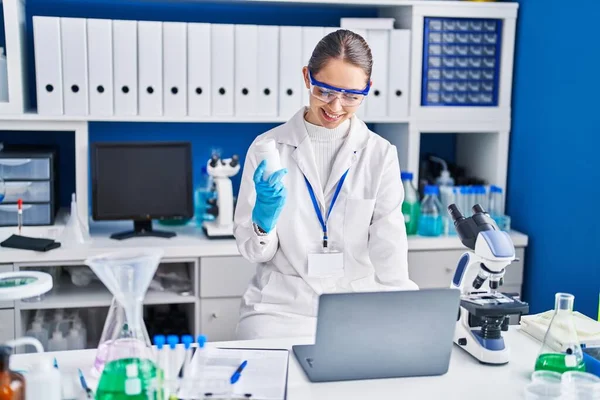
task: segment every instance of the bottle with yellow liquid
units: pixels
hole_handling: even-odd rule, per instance
[[[583,359],[583,352],[578,337],[574,321],[573,314],[574,296],[567,293],[557,293],[555,296],[555,312],[544,338],[543,344],[536,361],[535,366],[535,370],[547,370],[561,373],[569,371],[585,371],[585,365]]]

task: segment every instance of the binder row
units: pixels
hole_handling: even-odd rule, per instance
[[[303,81],[301,70],[308,62],[314,48],[323,36],[340,28],[218,24],[48,17],[33,16],[37,101],[39,114],[102,117],[114,116],[183,117],[291,117],[303,105],[308,105],[310,95]],[[408,112],[409,62],[410,32],[406,30],[355,30],[367,40],[374,55],[373,88],[357,114],[363,117],[406,117]]]

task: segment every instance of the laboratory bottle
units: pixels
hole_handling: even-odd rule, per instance
[[[270,175],[278,170],[282,169],[282,166],[279,152],[273,139],[268,139],[259,141],[255,144],[255,148],[256,160],[258,166],[263,160],[266,160],[266,168],[263,177],[264,179],[268,179]]]
[[[75,327],[75,323],[73,326],[69,332],[69,333],[66,339],[67,339],[67,344],[68,350],[80,350],[84,349],[84,344],[82,339],[81,332]]]
[[[26,385],[25,390],[25,400],[62,400],[61,374],[59,369],[55,368],[53,363],[54,357],[45,355],[45,353],[38,353],[36,356],[39,361],[35,364],[32,367],[27,373],[25,381]]]
[[[63,335],[60,329],[58,329],[53,332],[52,337],[48,342],[48,351],[64,351],[68,350],[68,346],[67,339],[63,337]]]
[[[488,207],[488,212],[492,217],[496,217],[504,214],[502,201],[503,202],[502,190],[499,186],[492,185],[490,188]]]
[[[401,176],[404,192],[404,200],[402,204],[402,212],[404,216],[406,231],[407,235],[414,235],[417,233],[420,208],[419,199],[419,195],[413,184],[413,173],[409,172],[402,172]]]
[[[44,328],[41,321],[36,318],[32,323],[31,328],[26,332],[26,336],[32,337],[39,340],[45,350],[49,349],[48,348],[48,343],[49,337],[48,330]]]
[[[535,370],[547,370],[562,373],[569,371],[581,371],[585,372],[585,365],[583,359],[583,353],[578,337],[573,315],[574,295],[567,293],[556,293],[555,298],[555,307],[554,314],[547,330],[539,353],[535,365]]]
[[[441,236],[443,228],[442,210],[442,206],[438,197],[439,193],[439,188],[434,185],[426,185],[424,191],[424,197],[421,203],[418,227],[418,234],[422,236]]]
[[[10,357],[12,353],[12,348],[8,346],[0,346],[0,400],[24,400],[25,384],[25,380],[21,374],[9,370],[10,361]]]

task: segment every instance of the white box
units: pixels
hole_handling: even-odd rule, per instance
[[[113,97],[114,93],[113,88],[113,76],[112,21],[105,19],[87,19],[88,56],[89,84],[88,90],[90,102],[89,106],[90,110],[89,114],[93,116],[111,116],[114,112]]]
[[[251,116],[256,114],[257,106],[258,66],[259,53],[258,52],[258,26],[254,25],[235,25],[235,116]]]
[[[163,67],[164,77],[163,84],[164,98],[164,115],[169,116],[187,116],[187,24],[180,22],[163,22]]]
[[[113,66],[114,88],[114,107],[115,115],[122,116],[132,116],[138,114],[138,67],[137,44],[137,21],[113,20]]]
[[[163,86],[162,33],[162,22],[152,21],[138,21],[138,79],[139,115],[146,116],[161,116],[163,113]]]
[[[212,80],[211,84],[212,90],[212,116],[234,116],[234,72],[235,61],[234,38],[234,24],[211,24],[211,64]]]
[[[34,46],[36,77],[37,110],[39,115],[62,115],[64,112],[63,104],[62,59],[60,25],[60,19],[57,17],[51,17],[33,16]]]

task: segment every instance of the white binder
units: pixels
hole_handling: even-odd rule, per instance
[[[404,29],[399,29],[390,31],[389,68],[388,110],[388,117],[403,118],[408,117],[409,111],[410,51],[410,30]]]
[[[187,27],[186,23],[180,22],[163,22],[163,69],[164,115],[169,116],[187,116]]]
[[[212,80],[211,84],[212,88],[212,116],[234,116],[234,68],[235,62],[234,39],[234,24],[211,24],[211,64]]]
[[[188,23],[187,27],[188,65],[188,115],[195,117],[205,117],[211,115],[211,26],[207,23]]]
[[[108,116],[113,115],[113,61],[112,38],[112,21],[107,19],[87,19],[88,56],[89,88],[88,86],[90,115],[95,116]]]
[[[152,21],[138,21],[138,60],[139,64],[138,71],[139,114],[143,116],[159,116],[163,114],[163,95],[162,40],[162,22]]]
[[[373,84],[370,90],[368,101],[366,103],[366,117],[368,119],[387,116],[388,91],[389,87],[388,81],[389,53],[389,34],[390,30],[384,30],[376,29],[374,30],[367,30],[367,41],[371,49],[373,58],[373,65],[372,78]]]
[[[279,68],[279,116],[285,118],[290,118],[299,110],[302,105],[302,92],[305,87],[302,75],[302,69],[303,65],[302,58],[302,28],[294,26],[280,26]]]
[[[87,57],[87,36],[86,19],[80,18],[61,18],[61,33],[63,76],[64,112],[65,115],[88,115],[88,80]]]
[[[60,115],[64,114],[63,101],[62,66],[60,24],[60,19],[56,17],[49,17],[33,16],[34,44],[37,104],[38,114],[45,115]]]
[[[369,93],[369,94],[363,101],[359,107],[355,112],[355,115],[360,119],[365,121],[367,104],[370,100],[371,95],[372,97],[372,87]],[[368,44],[367,31],[363,29],[352,29],[352,32],[356,33],[362,37],[366,40]]]
[[[279,90],[278,86],[279,74],[279,26],[258,26],[258,71],[257,114],[263,116],[277,116],[278,112],[278,100]]]
[[[138,67],[137,44],[137,21],[113,20],[113,67],[114,89],[114,107],[115,115],[122,116],[130,116],[138,114]]]
[[[314,50],[316,46],[323,37],[324,35],[324,27],[312,27],[302,27],[302,58],[303,66],[307,66]],[[308,90],[304,84],[302,92],[302,104],[308,107],[310,98],[309,88]]]
[[[257,109],[258,59],[263,55],[258,53],[258,26],[254,25],[235,25],[235,66],[235,116],[248,116],[255,115]]]

